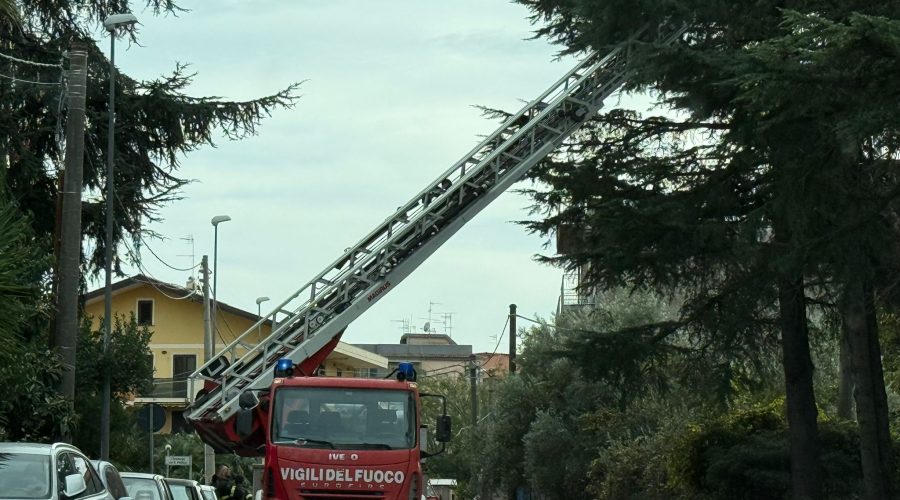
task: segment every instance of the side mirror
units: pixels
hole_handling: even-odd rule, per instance
[[[254,411],[251,409],[243,409],[239,410],[235,418],[235,430],[239,437],[243,439],[251,435],[253,431],[254,415]]]
[[[449,442],[452,438],[452,423],[450,415],[442,415],[437,418],[437,423],[436,428],[435,439],[437,442],[444,443]]]
[[[82,475],[75,473],[76,474],[71,474],[65,477],[65,489],[63,493],[66,497],[71,498],[78,496],[87,489],[86,484]]]
[[[255,392],[247,390],[243,392],[239,397],[238,403],[241,409],[248,410],[255,408],[259,405],[259,399],[255,393]]]

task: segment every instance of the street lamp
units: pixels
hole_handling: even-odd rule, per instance
[[[256,299],[256,303],[258,307],[258,315],[261,320],[261,303],[262,303],[271,299],[267,296],[263,296]],[[261,334],[261,324],[258,328],[258,338]]]
[[[105,258],[104,333],[103,351],[105,355],[108,351],[112,326],[111,317],[111,288],[114,206],[114,157],[115,149],[114,138],[115,116],[115,78],[116,74],[115,59],[115,39],[118,28],[135,24],[138,20],[132,13],[109,15],[103,22],[105,28],[110,34],[109,102],[108,121],[107,176]],[[110,405],[111,394],[109,372],[104,376],[102,408],[101,413],[101,432],[100,457],[103,461],[109,459]]]
[[[211,223],[214,227],[214,253],[213,276],[213,301],[212,306],[213,328],[214,332],[218,332],[217,323],[217,303],[218,299],[217,290],[217,279],[218,275],[217,258],[217,244],[218,224],[232,220],[229,215],[218,215],[211,218]],[[215,334],[213,337],[213,347],[215,344]]]

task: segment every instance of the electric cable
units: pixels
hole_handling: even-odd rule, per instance
[[[506,320],[499,336],[498,337],[497,343],[491,355],[485,359],[483,363],[477,367],[479,370],[485,366],[489,360],[493,358],[496,354],[499,348],[499,346],[506,331],[507,327],[509,323],[509,315],[507,315]]]
[[[187,272],[192,271],[200,266],[200,263],[188,268],[178,268],[171,265],[166,262],[160,257],[157,254],[149,245],[140,233],[138,233],[138,238],[143,244],[158,261],[167,267],[173,270],[183,272]]]
[[[468,367],[464,364],[458,363],[455,364],[444,366],[418,376],[420,378],[424,378],[447,375],[454,374],[455,372],[454,368],[460,367],[464,369]]]
[[[212,327],[215,332],[224,345],[227,346],[231,344],[224,339],[223,335],[218,327],[218,322],[217,320],[220,315],[220,310],[218,306],[219,302],[217,298],[210,289],[210,295],[216,306],[215,309],[216,314],[212,321],[213,323]],[[224,315],[221,315],[223,321],[233,336],[234,334],[224,317]]]
[[[138,239],[160,263],[173,270],[181,272],[187,272],[192,271],[200,266],[200,262],[191,267],[187,268],[178,268],[168,263],[160,257],[158,255],[146,241],[140,231],[134,234],[136,235]],[[117,192],[114,197],[121,210],[125,211],[125,206]]]
[[[57,82],[45,82],[22,79],[11,76],[4,74],[0,74],[0,77],[5,78],[14,82],[18,82],[31,84],[36,85],[52,86],[61,85],[61,83]]]
[[[182,297],[177,297],[170,295],[157,286],[154,282],[150,281],[142,280],[138,278],[132,278],[136,281],[143,283],[148,284],[161,294],[166,297],[173,300],[185,300],[194,297],[197,293],[194,291],[188,291],[188,294]],[[134,262],[138,268],[144,275],[153,280],[160,281],[156,278],[145,268],[141,265],[139,261],[135,258]],[[134,252],[129,244],[124,239],[123,241],[128,251],[134,258],[135,256]]]
[[[10,55],[0,52],[0,57],[10,60],[17,63],[26,64],[39,67],[44,67],[62,69],[63,67],[61,63],[56,64],[48,63],[44,63],[33,61],[20,59]]]

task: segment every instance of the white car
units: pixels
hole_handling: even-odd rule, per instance
[[[99,476],[105,487],[115,500],[133,500],[128,494],[117,468],[111,463],[107,461],[97,460],[92,460],[91,463],[97,471]]]
[[[217,494],[215,489],[213,486],[205,485],[200,485],[200,490],[204,500],[218,500]]]
[[[136,500],[174,500],[171,490],[165,481],[164,477],[158,474],[154,474],[131,472],[124,472],[120,475],[129,495]]]
[[[76,497],[80,500],[116,500],[107,490],[89,459],[76,447],[63,443],[48,444],[0,442],[0,500],[59,500]]]
[[[199,483],[194,480],[187,479],[169,478],[168,477],[164,479],[171,492],[174,500],[203,500],[203,498]]]

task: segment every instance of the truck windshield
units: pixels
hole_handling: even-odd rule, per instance
[[[272,436],[273,443],[315,448],[354,449],[409,449],[415,445],[415,412],[412,394],[406,391],[363,389],[281,387],[275,391]]]

